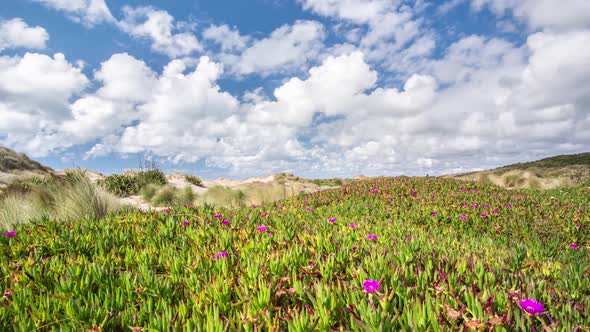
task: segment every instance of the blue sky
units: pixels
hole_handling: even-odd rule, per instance
[[[524,0],[317,0],[122,1],[106,0],[10,0],[0,3],[0,145],[15,149],[57,169],[78,166],[109,173],[137,167],[142,157],[156,160],[164,170],[186,172],[209,178],[221,176],[239,178],[285,171],[308,177],[371,175],[424,175],[467,171],[549,156],[590,150],[590,6],[588,1]]]

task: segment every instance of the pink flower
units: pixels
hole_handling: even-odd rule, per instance
[[[367,237],[368,239],[373,240],[373,241],[377,239],[377,236],[374,234],[369,234]]]
[[[222,216],[222,214],[218,213],[220,214],[215,214],[214,217],[216,219],[220,219]]]
[[[218,260],[220,259],[228,256],[228,253],[226,251],[222,251],[215,254],[215,259]]]
[[[336,220],[336,218],[332,217],[333,218],[329,218],[328,221],[330,223],[334,223]]]
[[[431,199],[435,199],[437,197],[434,195],[435,194],[431,195]]]
[[[532,316],[538,315],[539,314],[545,311],[545,309],[542,304],[534,300],[530,299],[526,299],[524,300],[519,302],[520,307],[528,314]]]
[[[578,230],[581,226],[579,223],[576,223],[575,226]]]
[[[477,204],[473,204],[471,207],[474,209],[478,208],[478,205]]]
[[[484,213],[479,214],[482,216],[480,217],[487,217],[487,215],[488,214]]]
[[[352,247],[352,250],[355,251],[358,249],[358,245],[357,247],[356,245]]]
[[[507,208],[511,208],[513,206],[509,203],[508,203],[504,206]]]
[[[8,297],[12,295],[12,293],[9,289],[8,291],[5,291],[3,295],[5,296],[3,297]]]
[[[436,217],[437,213],[433,211],[432,210],[431,215],[432,217]]]
[[[364,287],[366,292],[369,293],[374,293],[380,290],[380,286],[378,281],[376,280],[365,280],[363,284]]]
[[[12,238],[15,236],[16,232],[15,230],[11,230],[11,231],[6,232],[3,234],[7,237]]]
[[[467,203],[463,203],[463,207],[467,207],[469,205]]]
[[[489,205],[488,204],[484,204],[484,208],[487,209],[489,208]]]
[[[308,206],[307,208],[306,206],[306,210],[310,212],[312,211],[312,208]]]
[[[349,227],[352,229],[356,228],[355,224],[353,223],[351,223],[350,225],[349,223]]]
[[[284,206],[280,205],[277,207],[281,210],[285,209],[284,208]]]
[[[465,215],[461,215],[460,218],[462,221],[466,221],[468,219]]]
[[[226,219],[222,221],[222,224],[227,225],[231,224],[230,223],[230,221]]]
[[[410,237],[409,235],[407,239],[410,241],[414,240],[413,239],[413,238],[410,234]]]
[[[577,249],[578,247],[579,246],[575,243],[571,243],[570,246],[571,249]]]
[[[265,232],[267,231],[267,227],[263,225],[260,226],[258,226],[257,229],[259,232]]]
[[[493,213],[498,213],[498,209],[496,208],[494,208],[493,211]]]
[[[268,212],[263,212],[259,215],[262,217],[264,217],[268,216]]]
[[[378,190],[377,189],[373,189],[371,190],[370,191],[371,194],[376,194]]]
[[[190,225],[190,222],[188,221],[184,221],[183,223],[183,227],[184,225],[185,227]]]

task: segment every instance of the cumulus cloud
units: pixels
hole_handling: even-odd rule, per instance
[[[121,29],[135,38],[149,40],[153,51],[167,55],[172,58],[180,56],[186,56],[203,49],[200,43],[191,31],[185,31],[187,24],[183,22],[174,23],[175,19],[167,11],[157,9],[153,7],[135,7],[125,6],[123,8],[124,18],[118,24]]]
[[[242,36],[237,29],[233,29],[226,25],[211,25],[203,31],[203,37],[208,40],[210,40],[220,45],[222,51],[238,51],[243,50],[246,46],[250,38],[247,36]]]
[[[302,7],[319,15],[328,17],[338,20],[337,31],[343,35],[365,54],[366,59],[373,64],[377,64],[381,68],[394,73],[399,73],[401,77],[407,77],[420,68],[422,59],[429,57],[435,47],[436,37],[424,27],[422,20],[415,16],[426,8],[424,3],[418,2],[412,7],[399,0],[355,0],[335,1],[301,0]]]
[[[221,56],[221,60],[226,64],[232,72],[238,75],[258,74],[263,75],[279,72],[289,72],[303,67],[311,61],[316,59],[323,47],[323,41],[325,37],[324,27],[321,23],[314,21],[298,21],[291,25],[284,25],[274,30],[268,37],[254,41],[245,49],[241,52],[237,53],[229,53]]]
[[[42,49],[46,48],[46,43],[49,38],[49,35],[45,29],[39,26],[31,27],[21,18],[15,18],[8,20],[0,20],[0,52],[4,49],[17,48]]]
[[[101,23],[113,23],[116,21],[112,15],[107,5],[104,0],[32,0],[42,4],[47,7],[60,11],[65,12],[67,16],[74,21],[83,24],[88,27],[91,27]]]
[[[63,146],[62,135],[58,127],[61,121],[68,119],[69,113],[69,102],[74,96],[78,95],[85,89],[89,82],[81,68],[68,62],[63,54],[58,53],[51,57],[45,55],[33,53],[27,53],[22,56],[11,57],[5,56],[0,57],[0,116],[3,120],[0,126],[0,141],[3,145],[16,146],[21,150],[35,156],[42,156],[54,150]],[[70,140],[69,145],[75,144]]]
[[[586,28],[590,27],[590,2],[583,0],[555,1],[553,0],[471,0],[472,5],[475,9],[480,10],[486,6],[499,15],[503,15],[506,11],[511,11],[515,17],[525,20],[532,29],[546,28],[562,30],[582,27]]]

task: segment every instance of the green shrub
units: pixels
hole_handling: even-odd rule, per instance
[[[203,187],[205,187],[204,186],[201,179],[195,176],[189,175],[185,175],[185,179],[190,183],[196,186]]]
[[[160,187],[161,186],[159,186],[155,184],[150,184],[146,186],[140,191],[140,192],[143,198],[147,201],[151,201],[156,194]]]
[[[176,198],[176,188],[168,186],[163,188],[154,196],[152,200],[152,204],[156,206],[173,206],[177,202]]]
[[[165,175],[161,170],[157,169],[149,169],[151,170],[137,172],[136,174],[139,190],[145,186],[149,184],[154,184],[165,185],[167,182]]]
[[[157,169],[151,169],[153,170],[142,171],[134,173],[114,174],[108,176],[99,182],[102,186],[110,192],[122,197],[138,194],[143,188],[150,184],[157,184],[162,185],[166,184],[166,179],[164,173]]]

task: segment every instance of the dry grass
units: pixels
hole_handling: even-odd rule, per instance
[[[34,180],[20,180],[7,188],[0,197],[0,227],[6,229],[16,224],[27,223],[33,220],[44,218],[55,220],[72,220],[99,219],[122,207],[118,199],[104,190],[98,187],[89,180],[82,171],[67,172],[65,177],[52,176],[40,181]]]

